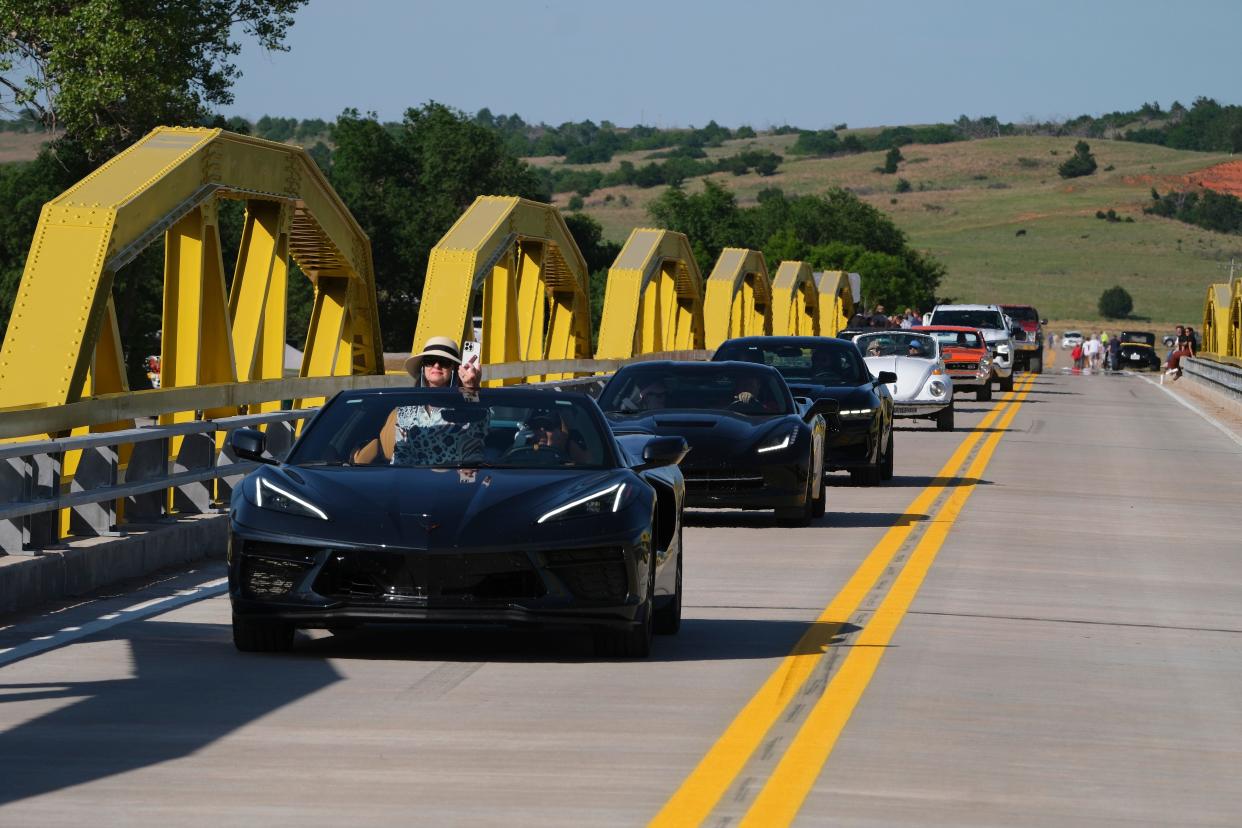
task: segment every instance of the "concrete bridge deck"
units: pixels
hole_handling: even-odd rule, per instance
[[[595,661],[585,635],[446,630],[307,635],[289,657],[241,655],[232,648],[220,563],[133,591],[16,620],[0,635],[0,821],[5,826],[293,824],[542,825],[744,824],[855,825],[1237,825],[1242,814],[1242,621],[1241,446],[1137,376],[1045,376],[1025,378],[1012,402],[959,402],[957,432],[907,427],[897,434],[896,478],[880,488],[831,487],[827,516],[804,529],[776,528],[764,515],[695,512],[687,532],[686,621],[679,637],[658,639],[651,659],[640,662]]]

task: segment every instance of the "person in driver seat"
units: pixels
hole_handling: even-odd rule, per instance
[[[586,463],[590,461],[590,453],[584,439],[579,431],[570,428],[564,418],[554,411],[539,411],[534,414],[523,429],[515,435],[513,448],[509,451],[526,451],[551,453],[572,463]]]
[[[924,344],[921,340],[915,339],[911,339],[908,346],[907,356],[921,358],[926,358],[928,355],[925,349]]]

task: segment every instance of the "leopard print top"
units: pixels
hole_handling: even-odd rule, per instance
[[[396,438],[392,464],[399,466],[454,466],[464,461],[481,460],[483,456],[483,435],[486,429],[486,422],[458,424],[445,421],[440,408],[423,405],[402,406],[397,409]]]

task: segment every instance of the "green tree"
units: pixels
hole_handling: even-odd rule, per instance
[[[892,146],[886,154],[883,168],[883,172],[887,174],[893,174],[897,172],[899,162],[905,159],[897,146]]]
[[[336,147],[332,155],[331,181],[370,237],[378,287],[377,294],[381,326],[387,350],[408,349],[417,320],[417,303],[421,298],[429,251],[478,195],[513,195],[548,201],[551,195],[530,167],[510,154],[501,135],[462,113],[435,102],[407,111],[401,124],[390,130],[372,115],[364,117],[355,110],[343,112],[333,131]]]
[[[63,130],[65,139],[77,143],[90,166],[96,165],[159,124],[193,124],[203,122],[214,108],[232,103],[232,86],[241,73],[232,61],[241,49],[236,37],[243,32],[254,37],[262,48],[281,51],[294,14],[306,0],[199,0],[140,2],[109,0],[0,0],[0,86],[9,92],[11,104],[33,111],[48,130]]]
[[[1098,301],[1098,310],[1101,316],[1110,319],[1123,319],[1129,316],[1133,309],[1133,301],[1131,296],[1123,287],[1115,286],[1104,291]]]
[[[1074,155],[1059,166],[1058,173],[1062,178],[1074,178],[1093,174],[1098,166],[1087,142],[1081,140],[1076,143]]]

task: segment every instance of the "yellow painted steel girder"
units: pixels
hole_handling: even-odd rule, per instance
[[[703,279],[685,234],[661,229],[637,228],[632,232],[609,270],[596,357],[602,359],[624,359],[638,354],[705,348]]]
[[[834,336],[848,325],[849,320],[855,311],[853,295],[848,272],[840,271],[825,271],[817,275],[820,307],[820,331],[822,336]]]
[[[485,364],[533,360],[588,359],[591,340],[589,273],[584,259],[558,210],[553,206],[514,197],[479,196],[432,249],[412,349],[417,352],[431,336],[446,336],[460,342],[473,339],[472,314],[481,295],[483,324],[481,360]],[[560,374],[527,378],[532,381],[564,378]]]
[[[773,301],[773,331],[774,335],[820,336],[820,307],[818,290],[811,267],[808,263],[800,261],[785,261],[780,264],[772,281]]]
[[[1230,294],[1228,324],[1226,331],[1224,347],[1220,354],[1225,356],[1242,357],[1242,278],[1230,282],[1231,290]]]
[[[309,156],[299,148],[216,130],[159,127],[43,207],[0,356],[0,406],[57,405],[75,401],[90,393],[85,380],[98,351],[115,272],[163,234],[166,246],[165,298],[163,328],[164,386],[184,386],[223,380],[266,378],[279,364],[272,355],[277,332],[283,362],[283,293],[288,254],[317,285],[323,278],[343,278],[359,284],[349,294],[349,335],[353,373],[382,372],[382,359],[369,240]],[[243,244],[226,309],[215,200],[221,197],[247,200],[247,242]],[[322,335],[313,329],[307,339],[318,344]]]
[[[1208,286],[1202,325],[1202,350],[1219,355],[1229,355],[1230,319],[1232,308],[1232,298],[1229,284],[1213,284]]]
[[[738,248],[724,248],[707,280],[704,313],[706,347],[714,349],[728,338],[752,335],[772,335],[772,287],[765,260],[761,251]]]

